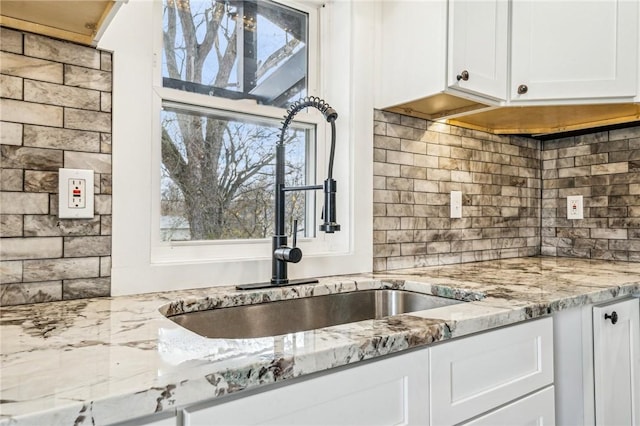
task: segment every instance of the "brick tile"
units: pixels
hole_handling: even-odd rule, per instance
[[[100,231],[100,218],[96,216],[92,219],[59,219],[53,215],[24,215],[24,233],[26,237],[63,236],[80,236],[99,235]]]
[[[105,153],[109,153],[109,155],[112,151],[112,139],[111,134],[101,133],[100,136],[100,152]]]
[[[629,166],[629,162],[617,162],[619,163],[614,163],[594,165],[591,166],[591,174],[594,175],[609,174],[624,173],[628,172]]]
[[[112,88],[112,74],[108,72],[69,65],[64,65],[64,84],[68,86],[81,87],[81,88],[97,90],[107,92],[111,92]]]
[[[100,53],[94,48],[54,39],[44,36],[33,34],[25,34],[24,43],[24,51],[25,55],[55,61],[84,66],[85,67],[100,68]]]
[[[104,51],[100,51],[100,69],[104,71],[112,71],[112,55],[110,52]]]
[[[19,123],[15,123],[0,121],[0,144],[5,145],[15,145],[17,146],[22,145],[22,139],[23,125]]]
[[[561,178],[569,177],[584,176],[588,176],[592,174],[592,166],[581,166],[583,167],[563,168],[558,170],[558,176]]]
[[[23,97],[23,79],[18,77],[0,74],[0,97],[21,100]]]
[[[374,135],[374,146],[375,148],[391,150],[399,151],[401,148],[401,141],[399,138],[386,136]]]
[[[72,87],[44,82],[26,80],[24,84],[24,100],[37,103],[61,106],[92,110],[101,110],[101,97],[98,91]]]
[[[63,300],[69,300],[85,298],[102,297],[110,296],[111,279],[107,277],[100,278],[90,278],[70,280],[63,280],[62,293]]]
[[[23,171],[20,169],[16,169],[2,168],[0,171],[0,190],[5,191],[22,191],[23,187]]]
[[[2,192],[0,192],[0,214],[47,214],[49,206],[49,198],[48,194],[40,193]]]
[[[60,281],[46,281],[42,282],[34,282],[26,284],[22,283],[7,284],[0,286],[0,306],[7,306],[57,301],[62,300],[62,296],[61,291],[62,285]]]
[[[81,110],[77,109],[65,108],[64,121],[64,127],[68,129],[86,130],[100,132],[111,132],[111,114],[107,113]]]
[[[105,256],[100,258],[100,277],[110,277],[111,275],[111,271],[112,265],[111,256]]]
[[[425,142],[412,140],[407,140],[401,139],[401,151],[418,154],[427,154],[427,145]]]
[[[600,153],[618,151],[624,151],[629,149],[629,141],[625,139],[625,140],[612,140],[605,142],[591,145],[592,153]]]
[[[0,237],[4,238],[9,237],[21,237],[23,234],[23,215],[6,215],[2,214],[4,215],[0,215]]]
[[[93,278],[99,276],[99,266],[100,258],[96,257],[88,257],[86,258],[81,258],[29,260],[24,260],[24,282],[34,282],[41,281],[48,278],[57,280],[62,279]]]
[[[18,260],[31,259],[54,258],[62,256],[62,238],[3,238],[0,247],[0,258],[4,260]]]
[[[104,112],[111,112],[112,110],[112,97],[111,93],[104,92],[100,92],[100,110]]]
[[[62,166],[62,151],[27,147],[13,146],[0,146],[0,157],[3,167],[10,168],[17,168],[39,170],[56,170]]]
[[[399,164],[413,166],[414,164],[414,154],[410,153],[395,151],[387,151],[386,160],[387,163],[395,164]]]
[[[17,283],[22,281],[22,261],[0,261],[0,283],[4,284],[11,283]]]
[[[9,99],[0,99],[0,120],[19,123],[34,124],[56,127],[62,127],[63,121],[63,108],[56,106],[44,105],[33,103]]]
[[[23,54],[23,35],[21,32],[12,30],[4,27],[0,27],[0,39],[2,42],[0,45],[0,50],[18,54]]]
[[[112,208],[112,195],[95,195],[95,203],[94,214],[99,215],[106,215],[111,214]]]
[[[59,84],[63,82],[63,66],[61,63],[48,61],[5,52],[0,52],[0,73],[20,77],[36,80],[45,81]]]
[[[609,140],[612,141],[623,139],[637,138],[640,137],[640,127],[637,126],[635,127],[613,130],[609,131]]]
[[[374,120],[379,121],[383,121],[389,123],[396,124],[400,124],[401,122],[401,115],[399,114],[386,111],[378,110],[374,110]]]
[[[40,171],[26,170],[24,176],[24,188],[25,192],[37,192],[58,193],[58,173],[50,171]]]

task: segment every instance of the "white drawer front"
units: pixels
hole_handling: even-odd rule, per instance
[[[554,388],[551,386],[543,390],[473,420],[460,426],[551,426],[555,425],[554,395]]]
[[[347,425],[351,426],[396,425],[428,425],[428,350],[421,350],[354,367],[300,382],[211,406],[186,408],[183,412],[184,426],[239,425]]]
[[[430,368],[431,419],[433,426],[455,424],[493,409],[552,383],[553,379],[553,340],[552,317],[541,319],[441,344],[431,349]]]

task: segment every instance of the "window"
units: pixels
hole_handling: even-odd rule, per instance
[[[170,103],[165,103],[161,114],[162,130],[161,236],[164,241],[268,238],[273,234],[274,147],[280,133],[278,120]],[[306,171],[307,156],[314,151],[315,129],[308,125],[294,124],[288,132],[285,144],[287,148],[286,181],[288,186],[300,186],[313,179]],[[288,217],[299,219],[298,231],[305,235],[306,200],[295,193],[286,199]],[[310,232],[314,229],[313,218],[310,218]]]
[[[163,7],[162,87],[157,91],[161,98],[160,124],[161,128],[160,241],[173,241],[259,239],[269,237],[273,231],[274,177],[274,148],[279,136],[280,121],[290,103],[306,95],[309,87],[310,24],[309,11],[305,12],[271,1],[164,0]],[[287,184],[298,186],[315,183],[317,125],[319,121],[312,112],[309,117],[296,121],[289,129],[285,138],[287,153]],[[287,199],[288,217],[298,219],[298,235],[310,237],[315,235],[315,193],[289,194]]]

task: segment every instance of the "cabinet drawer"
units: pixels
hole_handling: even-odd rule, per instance
[[[350,368],[244,397],[237,398],[211,406],[196,406],[183,409],[184,426],[237,425],[323,425],[367,426],[380,425],[428,425],[428,376],[428,350],[425,349]]]
[[[494,411],[466,423],[461,426],[523,426],[527,425],[548,426],[555,425],[554,395],[554,388],[551,386]]]
[[[553,382],[553,340],[552,317],[530,322],[444,343],[431,349],[430,364],[430,395],[431,419],[433,425],[455,424],[488,411],[548,385]]]

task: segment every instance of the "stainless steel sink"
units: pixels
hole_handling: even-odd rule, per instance
[[[171,320],[185,328],[205,337],[215,338],[240,339],[273,336],[371,319],[378,319],[388,316],[430,309],[463,302],[457,300],[401,290],[364,290],[355,292],[341,293],[272,302],[199,311],[169,316]]]

